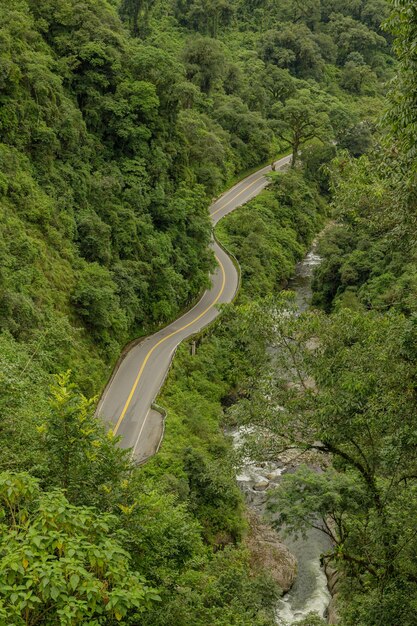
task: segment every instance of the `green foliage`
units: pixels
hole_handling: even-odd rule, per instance
[[[230,361],[225,350],[221,349],[219,340],[204,345],[197,358],[191,360],[185,348],[180,349],[173,371],[170,375],[166,391],[159,401],[169,412],[163,446],[158,456],[150,461],[144,469],[145,476],[154,473],[161,479],[166,473],[171,476],[179,496],[186,494],[189,508],[200,522],[205,540],[214,545],[223,545],[241,538],[243,530],[241,511],[242,501],[235,483],[233,466],[228,456],[228,450],[220,430],[222,415],[221,399],[227,393],[228,385],[222,378]],[[215,359],[218,353],[220,361],[217,366]]]
[[[331,14],[328,29],[334,40],[338,48],[338,60],[342,63],[346,61],[351,53],[359,53],[367,60],[371,60],[374,52],[378,47],[383,51],[386,44],[384,38],[368,28],[365,24],[361,23],[349,16],[344,16],[340,14]]]
[[[47,391],[49,379],[43,368],[32,364],[33,354],[29,345],[25,347],[17,343],[9,333],[5,332],[0,337],[0,405],[1,420],[0,439],[0,468],[2,472],[6,469],[31,471],[36,474],[44,464],[39,448],[36,427],[41,425],[42,414],[48,410]]]
[[[323,67],[323,60],[321,56],[319,46],[314,39],[313,34],[307,26],[303,24],[293,24],[283,26],[278,30],[268,31],[263,39],[261,56],[265,62],[287,69],[296,76],[302,78],[321,78]]]
[[[408,198],[399,194],[400,176],[390,160],[381,164],[381,158],[373,156],[354,160],[342,155],[335,163],[333,169],[334,204],[339,223],[327,232],[320,245],[320,250],[325,259],[317,271],[313,285],[315,290],[314,302],[329,311],[332,307],[345,306],[372,308],[383,311],[389,308],[394,308],[407,314],[414,313],[417,300],[415,262],[415,248],[413,244],[414,216],[408,210]]]
[[[343,68],[341,79],[341,86],[348,91],[352,93],[368,95],[375,95],[377,84],[377,79],[375,74],[365,62],[362,55],[358,52],[352,52],[349,55]]]
[[[165,601],[177,582],[178,576],[183,574],[189,569],[198,568],[205,563],[207,549],[204,545],[201,532],[202,528],[198,520],[189,509],[186,501],[180,501],[178,497],[163,490],[156,483],[152,490],[148,488],[144,490],[141,473],[132,474],[131,480],[125,485],[123,497],[118,506],[122,514],[121,521],[126,533],[124,542],[130,553],[134,567],[142,572],[147,579],[151,579],[160,589]]]
[[[79,623],[99,624],[128,623],[126,619],[131,616],[136,618],[154,602],[159,599],[155,591],[146,585],[142,577],[130,569],[129,556],[121,546],[122,535],[117,530],[117,519],[109,515],[98,515],[93,509],[76,507],[69,504],[61,491],[42,493],[37,482],[27,474],[1,473],[0,478],[0,509],[2,532],[1,547],[2,557],[0,567],[0,616],[12,626],[20,626],[38,623],[64,626]]]
[[[184,52],[184,56],[187,70],[187,77],[199,87],[203,93],[208,94],[225,79],[225,55],[221,44],[214,40],[208,37],[197,36],[189,40]]]
[[[301,157],[305,178],[309,181],[316,183],[319,193],[328,197],[330,190],[329,164],[336,155],[336,147],[331,144],[323,144],[320,142],[312,142],[303,149]]]
[[[284,104],[278,103],[273,110],[275,121],[273,127],[278,137],[287,145],[291,148],[292,154],[291,166],[295,167],[299,152],[306,142],[314,138],[319,139],[324,142],[332,138],[332,131],[329,118],[327,112],[327,107],[324,94],[313,94],[310,90],[304,89],[300,89],[293,97],[288,99]]]
[[[237,257],[241,265],[244,288],[242,298],[264,297],[281,289],[293,274],[295,263],[300,260],[321,224],[325,208],[315,188],[314,183],[308,183],[298,171],[274,174],[273,184],[264,192],[245,206],[238,209],[222,221],[218,228],[218,233],[226,245]]]
[[[276,177],[269,190],[220,226],[223,237],[241,258],[246,296],[266,296],[284,283],[320,225],[324,210],[315,185],[328,192],[326,165],[334,148],[330,143],[305,145],[313,136],[335,140],[356,156],[368,151],[381,82],[390,76],[390,59],[378,19],[386,12],[379,0],[235,1],[209,0],[11,0],[0,7],[0,347],[1,471],[30,471],[41,483],[25,474],[3,474],[3,497],[0,619],[12,624],[101,624],[271,626],[278,591],[265,575],[253,571],[244,543],[243,501],[235,484],[232,451],[221,430],[224,405],[249,397],[262,372],[269,327],[262,328],[261,304],[228,307],[213,333],[201,340],[194,358],[181,348],[161,401],[169,410],[162,452],[144,468],[134,468],[115,440],[93,416],[93,401],[85,399],[99,391],[123,342],[175,317],[208,283],[208,272],[213,266],[207,205],[234,176],[265,161],[290,144],[295,158],[303,145],[305,176],[297,171]],[[394,275],[407,307],[414,305],[406,293],[415,280],[392,267],[374,277],[368,291],[376,302],[382,283],[391,289]],[[347,259],[340,276],[352,287],[372,274],[364,254],[356,253]],[[353,211],[360,216],[363,196],[370,190],[367,180],[354,198]],[[160,589],[161,603],[155,603],[155,593],[142,578]],[[254,338],[253,324],[263,332]],[[376,178],[370,185],[378,197]],[[50,376],[71,369],[70,375]]]
[[[45,329],[60,328],[61,337],[72,349],[51,351],[48,371],[72,369],[77,380],[90,395],[98,390],[123,342],[172,318],[207,285],[207,275],[214,261],[208,247],[210,232],[207,204],[238,173],[268,160],[276,150],[291,142],[295,154],[306,139],[328,126],[322,103],[329,97],[344,99],[335,65],[343,22],[349,20],[350,38],[345,45],[348,61],[377,74],[379,81],[386,73],[386,63],[373,67],[372,54],[386,54],[376,17],[377,7],[364,2],[363,12],[334,3],[318,3],[312,0],[307,6],[292,0],[284,3],[258,2],[179,2],[128,0],[122,2],[59,0],[13,0],[1,8],[0,214],[1,218],[0,329],[9,331],[18,341],[35,342]],[[343,143],[355,154],[368,148],[356,102],[346,109],[352,131]],[[340,82],[359,99],[361,94],[376,93],[365,77],[360,86],[346,77]],[[309,124],[301,134],[294,128],[294,107]],[[260,27],[266,18],[269,22],[266,35]]]
[[[303,619],[296,622],[297,626],[324,626],[328,622],[318,616],[317,613],[313,612]]]
[[[386,28],[394,37],[393,47],[399,62],[398,71],[395,77],[389,100],[390,105],[387,114],[387,120],[390,124],[393,136],[400,148],[402,157],[415,168],[416,142],[416,126],[413,113],[414,109],[416,83],[415,76],[416,71],[413,52],[414,47],[416,23],[416,9],[414,3],[409,0],[399,0],[391,3],[392,10],[386,23]]]
[[[228,25],[233,17],[235,7],[233,2],[222,0],[210,0],[204,3],[200,0],[176,0],[175,5],[175,13],[179,23],[199,32],[210,35],[210,37],[216,37],[220,27]]]
[[[220,545],[241,539],[241,497],[236,489],[234,476],[230,467],[220,472],[217,463],[210,463],[202,454],[187,448],[184,455],[184,470],[187,478],[189,494],[189,505],[191,509],[204,525],[206,538]]]
[[[246,326],[245,310],[227,307],[213,332],[203,336],[199,341],[196,356],[191,356],[189,346],[180,346],[162,395],[158,400],[168,411],[164,440],[160,452],[141,469],[126,495],[126,504],[120,507],[124,513],[124,524],[129,536],[129,548],[149,581],[161,587],[162,603],[144,617],[144,625],[161,626],[173,623],[184,626],[190,623],[223,626],[236,623],[245,626],[272,626],[274,608],[278,593],[275,584],[264,574],[252,571],[249,556],[242,542],[245,532],[242,497],[236,485],[231,444],[225,441],[221,428],[223,417],[222,403],[229,401],[255,361],[242,361],[242,348],[251,338],[239,332]],[[251,344],[257,355],[259,346]]]
[[[314,278],[314,302],[332,314],[328,317],[313,314],[289,325],[285,318],[280,331],[277,394],[265,389],[259,390],[260,399],[267,393],[282,409],[261,422],[276,434],[268,449],[283,449],[292,444],[328,456],[319,474],[307,466],[285,477],[270,502],[278,524],[295,533],[303,533],[308,526],[320,527],[331,537],[334,547],[324,558],[333,560],[341,573],[339,611],[343,625],[394,623],[409,626],[415,621],[416,589],[414,522],[416,503],[416,463],[414,442],[416,345],[415,336],[416,296],[414,130],[412,115],[414,94],[412,49],[417,19],[410,2],[393,2],[393,11],[387,26],[396,39],[395,49],[399,59],[399,71],[392,88],[385,122],[389,122],[389,140],[378,151],[369,149],[369,130],[366,124],[340,125],[338,143],[356,157],[368,153],[358,159],[341,153],[329,170],[336,224],[327,230],[319,246],[324,259]],[[357,39],[343,69],[341,85],[352,92],[369,89],[370,74]],[[347,38],[352,45],[359,32],[353,35],[346,20]],[[374,7],[366,7],[371,25]],[[312,463],[321,464],[316,455]]]
[[[353,624],[359,619],[374,624],[385,614],[391,616],[390,601],[396,606],[403,602],[400,623],[408,624],[416,601],[413,521],[416,509],[414,423],[416,411],[416,398],[413,392],[416,367],[415,320],[393,312],[389,314],[355,312],[344,309],[330,316],[313,312],[297,318],[291,315],[288,300],[267,303],[264,313],[263,334],[268,330],[276,355],[251,393],[251,402],[243,401],[233,408],[233,418],[257,428],[251,440],[252,450],[271,458],[294,447],[307,454],[310,467],[302,467],[294,474],[287,474],[270,498],[270,509],[275,512],[274,523],[292,533],[300,534],[310,527],[321,528],[332,540],[333,548],[324,556],[325,560],[333,560],[345,575],[346,587],[342,594],[348,604],[346,623]],[[254,334],[259,325],[252,325]]]
[[[72,301],[76,307],[78,312],[92,332],[96,333],[99,340],[107,342],[112,335],[124,337],[123,331],[126,331],[126,320],[120,305],[119,299],[116,292],[116,287],[108,271],[97,264],[85,265],[84,271],[80,272],[74,292],[72,296]]]
[[[56,377],[56,381],[51,390],[50,409],[47,419],[39,428],[42,438],[42,446],[45,456],[50,459],[44,480],[48,487],[58,487],[64,490],[69,500],[74,503],[95,505],[104,508],[117,498],[119,486],[130,470],[129,453],[119,449],[111,431],[106,432],[105,426],[94,417],[95,398],[88,400],[77,392],[75,385],[70,382],[70,371],[65,374]]]
[[[147,609],[139,621],[145,624],[190,623],[211,623],[220,626],[230,623],[272,625],[273,601],[277,593],[272,582],[251,573],[248,554],[240,543],[245,529],[242,513],[242,499],[235,483],[229,448],[220,430],[221,400],[229,385],[223,379],[225,369],[230,370],[230,359],[225,343],[209,339],[199,353],[199,366],[184,348],[167,390],[170,418],[162,452],[143,469],[134,468],[128,461],[128,452],[119,448],[116,441],[92,415],[93,402],[78,394],[67,373],[57,378],[49,402],[40,403],[36,420],[24,423],[24,436],[14,442],[13,457],[7,457],[8,466],[36,463],[31,469],[41,477],[42,487],[53,491],[41,492],[36,481],[27,475],[2,474],[9,500],[15,483],[29,485],[12,503],[14,519],[23,515],[16,539],[20,548],[10,541],[0,564],[5,572],[16,571],[17,601],[7,572],[7,584],[0,585],[5,607],[16,606],[30,622],[18,619],[12,624],[31,623],[47,606],[54,623],[71,623],[70,618],[99,624],[126,623],[137,623],[134,607]],[[143,576],[161,591],[161,608],[148,602],[156,595],[144,585]],[[22,381],[30,395],[40,379],[36,369]],[[29,595],[23,599],[21,587],[31,580]],[[3,535],[6,546],[11,530],[4,527]],[[47,577],[54,589],[50,598]],[[5,445],[10,433],[3,432]],[[87,503],[98,508],[81,508]],[[191,374],[183,378],[183,368]],[[65,489],[65,496],[56,487]],[[141,574],[132,574],[129,567]]]
[[[172,594],[167,600],[162,611],[162,604],[151,613],[144,615],[143,622],[146,626],[164,626],[168,624],[175,624],[179,626],[188,626],[190,622],[198,626],[209,624],[216,626],[227,626],[234,624],[241,626],[271,626],[275,623],[273,613],[278,594],[273,582],[267,578],[255,578],[248,575],[249,560],[247,552],[229,547],[222,551],[215,553],[202,571],[189,571],[180,579],[181,593]]]

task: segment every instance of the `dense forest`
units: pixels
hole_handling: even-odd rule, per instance
[[[42,359],[46,370],[71,368],[83,389],[90,394],[98,392],[109,365],[127,340],[171,319],[205,287],[213,261],[207,246],[211,234],[206,205],[237,174],[271,159],[278,151],[290,148],[295,153],[316,135],[324,142],[335,140],[357,157],[370,147],[372,128],[381,105],[381,84],[391,76],[393,61],[379,23],[386,13],[384,2],[311,2],[303,8],[298,2],[275,3],[215,2],[207,8],[198,2],[125,2],[15,1],[2,5],[1,163],[2,185],[2,261],[0,323],[10,342],[24,343]]]
[[[323,556],[324,561],[334,563],[341,574],[338,597],[340,623],[347,626],[393,624],[412,626],[416,619],[417,580],[415,567],[416,461],[416,346],[417,285],[416,281],[415,74],[414,51],[417,14],[412,2],[396,2],[384,28],[393,38],[391,43],[399,61],[394,79],[389,84],[382,117],[374,132],[373,147],[361,155],[338,149],[337,154],[318,176],[318,183],[330,200],[332,221],[318,244],[323,261],[315,273],[313,301],[317,308],[299,317],[287,315],[294,306],[290,293],[254,309],[250,342],[275,346],[280,358],[271,360],[264,351],[263,370],[257,370],[258,382],[253,382],[249,396],[238,401],[229,412],[233,420],[257,429],[247,441],[248,448],[261,458],[273,458],[294,447],[305,453],[308,461],[293,474],[287,474],[269,502],[277,527],[301,535],[309,528],[320,526],[332,541],[333,549]],[[262,329],[258,339],[253,336],[253,329]],[[306,165],[304,175],[314,171]]]
[[[275,454],[291,445],[316,454],[321,474],[306,466],[286,477],[269,505],[279,513],[278,523],[299,534],[322,517],[335,549],[325,557],[341,571],[340,624],[347,626],[414,625],[417,599],[415,459],[417,282],[415,232],[415,47],[417,12],[411,0],[206,0],[9,0],[0,6],[0,526],[0,622],[6,625],[273,626],[279,590],[248,547],[249,526],[241,493],[237,489],[231,444],[223,433],[224,421],[268,428],[268,441],[249,442],[252,454]],[[179,351],[159,401],[169,412],[162,452],[140,469],[93,415],[98,397],[124,344],[172,320],[207,287],[213,264],[209,202],[244,174],[287,152],[293,154],[290,171],[273,175],[268,190],[220,224],[217,235],[240,258],[243,285],[237,303],[226,307],[217,323],[199,338],[197,354],[192,359],[186,345]],[[330,216],[333,224],[320,240],[323,262],[314,278],[314,310],[300,317],[288,316],[292,298],[279,295],[311,242]],[[271,344],[283,352],[279,365],[270,357]]]

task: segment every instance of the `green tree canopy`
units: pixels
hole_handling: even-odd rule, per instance
[[[325,141],[331,137],[331,128],[326,104],[323,97],[317,94],[313,94],[309,89],[301,89],[292,97],[287,99],[285,104],[277,103],[273,108],[274,118],[273,127],[274,131],[278,138],[291,148],[292,154],[291,166],[294,167],[296,163],[300,149],[308,141],[315,138]]]

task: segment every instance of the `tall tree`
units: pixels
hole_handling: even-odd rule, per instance
[[[127,20],[131,31],[134,36],[145,37],[148,32],[149,26],[149,20],[150,12],[155,0],[122,0],[120,7],[120,15]]]
[[[416,105],[417,83],[417,70],[414,51],[415,47],[417,24],[417,9],[415,3],[411,0],[397,0],[392,2],[393,10],[386,24],[386,28],[394,37],[394,50],[397,56],[399,65],[393,88],[390,93],[390,108],[387,115],[387,119],[390,123],[393,134],[402,152],[412,163],[415,169],[417,162],[417,122]]]
[[[177,0],[176,5],[176,13],[180,22],[184,23],[193,29],[203,34],[216,38],[220,27],[229,24],[233,17],[235,10],[234,2],[230,0]]]
[[[272,125],[274,131],[278,138],[291,147],[292,155],[291,167],[295,167],[300,149],[308,141],[315,138],[325,141],[331,137],[331,127],[328,114],[326,110],[327,107],[322,98],[315,96],[307,89],[302,89],[297,92],[295,96],[286,100],[285,104],[281,103],[275,104],[273,108],[274,121]]]

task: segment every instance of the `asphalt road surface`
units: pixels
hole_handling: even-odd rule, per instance
[[[100,400],[96,414],[108,424],[115,434],[121,435],[121,446],[132,449],[135,460],[142,461],[155,453],[163,436],[163,417],[151,407],[158,393],[168,371],[176,348],[182,340],[199,331],[219,315],[218,305],[231,302],[238,288],[238,273],[230,257],[217,243],[213,242],[213,249],[219,265],[211,277],[212,285],[193,308],[163,329],[144,339],[130,349],[118,364]],[[210,206],[210,213],[213,226],[223,217],[259,194],[269,184],[264,175],[272,169],[270,165],[244,179],[226,192]],[[291,161],[288,155],[275,163],[275,169],[282,169]]]

